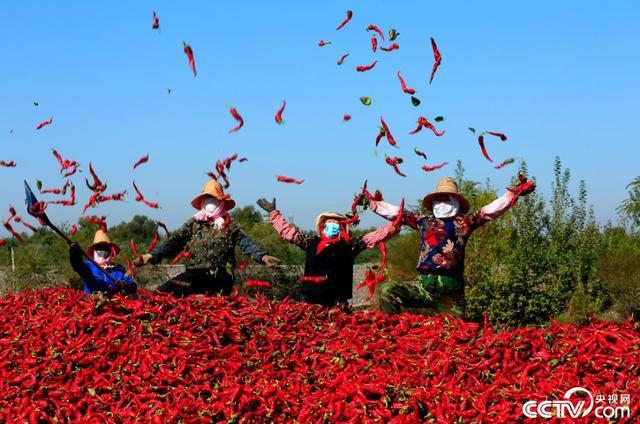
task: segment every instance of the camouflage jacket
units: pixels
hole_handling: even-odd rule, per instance
[[[214,227],[213,223],[198,221],[191,218],[165,242],[158,246],[150,252],[152,256],[151,263],[156,264],[165,258],[171,259],[187,248],[191,255],[184,263],[188,269],[199,269],[210,270],[224,268],[235,267],[236,263],[235,254],[235,245],[239,246],[242,252],[252,257],[255,261],[260,262],[266,254],[258,245],[245,235],[238,225],[233,223],[220,229]]]

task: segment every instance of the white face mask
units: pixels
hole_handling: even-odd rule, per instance
[[[111,253],[110,251],[106,252],[105,251],[101,249],[102,250],[95,249],[93,253],[93,258],[96,263],[101,266],[104,266],[110,263],[111,259]]]
[[[203,202],[203,209],[207,212],[211,214],[216,211],[216,210],[219,206],[221,202],[219,200],[212,198],[206,198]]]
[[[456,198],[452,196],[448,196],[448,201],[433,201],[433,213],[436,218],[448,218],[453,217],[457,215],[459,210],[459,202]]]

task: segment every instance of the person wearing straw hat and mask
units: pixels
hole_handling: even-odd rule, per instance
[[[190,203],[198,212],[167,240],[137,261],[135,265],[156,264],[165,258],[172,259],[182,252],[188,251],[189,255],[185,262],[186,271],[159,287],[158,290],[181,296],[192,294],[230,294],[234,281],[233,271],[236,266],[235,247],[239,246],[240,250],[258,262],[270,266],[276,266],[280,261],[276,258],[268,255],[235,224],[231,220],[228,212],[235,207],[235,203],[216,180],[211,179],[204,186],[203,191]]]
[[[437,183],[436,190],[423,198],[423,207],[429,214],[421,216],[405,211],[401,222],[419,231],[421,242],[417,270],[420,275],[418,281],[408,282],[384,282],[378,288],[377,294],[381,310],[388,312],[400,312],[405,308],[425,308],[434,312],[447,312],[459,317],[464,317],[466,304],[464,298],[464,261],[466,244],[473,231],[488,222],[493,221],[515,205],[519,197],[524,196],[535,190],[535,185],[521,176],[519,185],[513,188],[508,188],[505,194],[477,211],[465,216],[470,207],[469,201],[458,193],[457,183],[451,177],[443,178]],[[370,209],[390,221],[396,218],[399,208],[381,200],[370,200]]]
[[[353,278],[353,266],[355,258],[365,249],[374,247],[397,233],[398,229],[391,223],[360,237],[354,237],[351,233],[350,220],[344,215],[333,212],[326,212],[319,215],[316,220],[315,225],[316,235],[306,235],[287,221],[276,207],[275,197],[272,202],[262,199],[258,200],[257,204],[268,213],[269,220],[282,239],[299,247],[306,252],[306,256],[302,290],[303,299],[307,302],[329,306],[339,303],[346,303],[352,294]]]
[[[85,259],[81,248],[77,242],[70,245],[70,262],[72,267],[80,276],[84,283],[83,291],[87,294],[91,294],[95,292],[101,292],[112,295],[118,292],[125,294],[135,293],[137,289],[137,285],[130,275],[126,274],[126,268],[121,265],[113,263],[113,259],[119,254],[120,249],[116,244],[112,243],[108,235],[101,229],[95,233],[93,242],[87,249],[87,254],[94,260],[95,264]],[[114,278],[115,282],[105,275],[104,270]],[[99,270],[96,264],[101,268]]]

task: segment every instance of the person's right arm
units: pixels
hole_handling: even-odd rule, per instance
[[[72,268],[83,280],[87,280],[92,278],[93,276],[89,267],[84,260],[84,255],[82,249],[76,241],[69,246],[69,257]]]

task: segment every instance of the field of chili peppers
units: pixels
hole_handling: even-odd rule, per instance
[[[522,403],[560,397],[571,387],[582,386],[595,393],[625,393],[631,396],[631,409],[640,394],[640,323],[629,321],[623,324],[595,321],[583,327],[552,323],[548,329],[532,328],[498,331],[484,324],[467,323],[449,316],[428,317],[410,314],[390,316],[380,313],[345,311],[292,302],[273,303],[262,298],[230,297],[177,299],[142,291],[138,299],[88,297],[68,289],[57,288],[11,294],[0,302],[0,422],[320,422],[502,422],[522,420]]]

